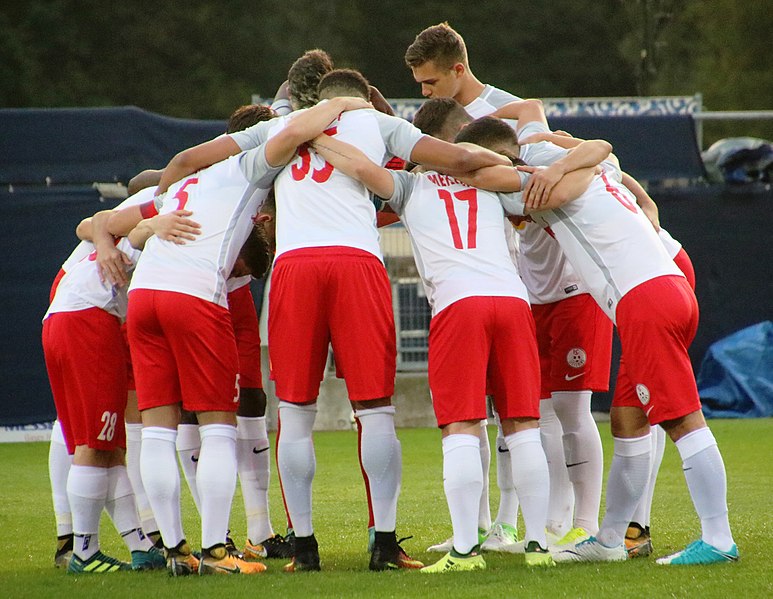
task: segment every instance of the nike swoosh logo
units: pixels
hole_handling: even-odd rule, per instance
[[[252,451],[253,451],[254,454],[259,454],[268,450],[269,448],[270,447],[266,447],[260,450],[254,447]]]
[[[567,381],[571,381],[584,375],[584,371],[580,373],[572,376],[568,375],[565,375],[565,380]]]
[[[580,462],[571,464],[566,464],[567,469],[568,468],[573,467],[579,465],[585,464],[589,462],[588,460]]]
[[[199,458],[194,455],[191,455],[191,461],[195,463],[197,463],[199,460]]]
[[[497,451],[500,453],[509,453],[509,449],[505,448],[504,449],[497,446]]]
[[[230,568],[220,565],[219,565],[215,568],[220,571],[225,572],[236,574],[240,574],[240,568],[237,566]]]

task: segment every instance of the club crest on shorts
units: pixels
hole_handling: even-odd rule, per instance
[[[642,405],[646,406],[650,401],[650,391],[645,385],[641,384],[636,384],[636,391],[638,398],[642,404]]]
[[[568,365],[573,368],[582,368],[586,363],[587,359],[587,355],[585,351],[581,348],[573,348],[567,353],[566,360]]]

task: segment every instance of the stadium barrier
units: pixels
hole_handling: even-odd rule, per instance
[[[4,381],[0,402],[0,426],[13,426],[12,434],[22,431],[17,426],[51,421],[55,417],[40,344],[41,319],[46,310],[50,285],[62,262],[76,244],[74,229],[80,220],[117,202],[103,197],[91,184],[96,181],[123,184],[141,169],[162,167],[177,151],[213,137],[224,129],[224,122],[171,119],[131,108],[0,110],[0,219],[12,234],[4,236],[0,246],[6,258],[0,267],[0,306],[5,315],[0,340],[0,380]],[[767,237],[759,232],[771,230],[770,204],[773,194],[768,186],[733,187],[694,185],[681,189],[653,188],[653,197],[661,206],[663,224],[683,243],[695,262],[702,321],[690,354],[696,367],[710,343],[739,329],[767,318],[773,313]],[[429,311],[410,256],[410,246],[399,224],[382,233],[382,245],[393,286],[399,347],[398,397],[404,394],[406,404],[416,403],[416,419],[406,412],[406,423],[432,421],[425,371]],[[579,117],[600,131],[613,120],[620,136],[631,136],[632,164],[625,165],[629,171],[664,169],[660,176],[691,179],[703,165],[695,160],[694,123],[688,113],[657,116]],[[325,380],[321,400],[333,396],[344,416],[331,412],[329,427],[346,421],[348,405],[336,380]],[[653,164],[648,162],[653,154],[669,155],[681,152],[687,160]],[[594,410],[609,407],[608,395],[594,398]],[[640,137],[656,130],[657,136]]]

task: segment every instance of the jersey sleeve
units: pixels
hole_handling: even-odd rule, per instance
[[[406,204],[412,193],[418,175],[405,171],[389,171],[394,180],[394,191],[391,198],[387,200],[389,204],[397,215],[402,215]]]
[[[242,171],[247,179],[261,189],[269,189],[271,186],[275,177],[282,171],[285,165],[274,167],[267,162],[265,150],[267,144],[262,144],[256,148],[246,151],[239,156],[239,164]]]
[[[291,103],[289,99],[285,98],[281,98],[274,100],[270,107],[277,115],[281,116],[285,116],[293,111]]]
[[[268,138],[268,132],[276,123],[275,118],[268,121],[262,121],[242,131],[236,132],[229,135],[243,151],[253,149],[266,142]]]
[[[545,123],[538,121],[532,121],[525,124],[524,126],[517,130],[517,136],[519,141],[537,133],[550,133],[550,129]]]
[[[507,214],[520,216],[524,215],[524,204],[521,192],[501,193],[500,191],[497,196],[504,209]],[[523,175],[527,173],[520,173],[522,181],[522,188],[525,183]]]
[[[409,160],[414,147],[416,144],[424,135],[420,130],[407,121],[398,117],[392,116],[373,110],[373,114],[376,116],[382,137],[386,146],[387,152],[390,156],[397,156],[405,160]]]
[[[521,151],[520,158],[526,162],[529,166],[548,166],[566,155],[568,150],[549,142],[537,142],[539,143],[530,144],[521,147]]]

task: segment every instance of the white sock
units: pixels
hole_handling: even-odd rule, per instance
[[[237,475],[236,441],[237,433],[236,427],[228,424],[210,424],[198,426],[201,440],[201,450],[197,473],[197,487],[200,500],[202,533],[202,548],[209,548],[225,542],[228,529],[232,502],[236,487]]]
[[[107,469],[108,477],[108,489],[105,507],[116,529],[120,534],[130,551],[147,551],[153,545],[144,534],[138,518],[132,487],[125,466],[115,466]]]
[[[539,428],[541,441],[547,461],[550,481],[550,491],[547,520],[547,525],[551,532],[562,537],[572,526],[573,519],[572,515],[574,499],[572,484],[568,476],[563,445],[563,430],[555,412],[552,398],[540,399],[540,413]]]
[[[496,441],[497,457],[496,461],[497,485],[500,491],[499,505],[496,517],[496,522],[510,525],[517,530],[517,520],[519,503],[512,476],[512,468],[509,450],[499,427]]]
[[[189,489],[193,498],[197,511],[201,514],[201,507],[196,480],[198,463],[200,456],[201,442],[198,424],[179,424],[177,430],[176,448],[180,463]]]
[[[729,551],[734,543],[728,520],[726,472],[722,458],[713,435],[708,426],[689,433],[677,441],[676,445],[683,462],[683,470],[694,506],[701,522],[702,532],[702,540],[722,551]]]
[[[583,527],[590,535],[595,535],[598,530],[598,524],[603,474],[603,450],[598,428],[591,414],[591,391],[553,392],[552,397],[553,407],[563,430],[562,441],[567,473],[572,486],[574,501],[574,527]]]
[[[527,541],[537,540],[542,548],[547,548],[546,533],[548,503],[550,488],[550,482],[547,462],[541,442],[539,428],[523,430],[509,435],[504,438],[510,452],[512,462],[516,465],[513,469],[513,479],[520,503],[525,526],[525,539]]]
[[[101,512],[104,507],[108,490],[108,476],[107,469],[89,466],[71,465],[67,483],[67,492],[70,506],[72,511],[74,542],[74,554],[83,560],[87,560],[99,550],[99,525]]]
[[[49,475],[58,537],[72,534],[73,530],[72,519],[67,493],[67,481],[73,458],[68,454],[60,423],[57,419],[53,425],[49,450]]]
[[[606,511],[597,538],[600,543],[608,547],[615,547],[624,542],[625,533],[637,504],[645,490],[650,475],[650,454],[651,438],[649,434],[638,438],[614,438],[614,454],[608,478],[606,496]]]
[[[140,466],[142,481],[159,528],[164,544],[168,548],[174,548],[185,538],[182,527],[180,500],[180,478],[177,464],[175,443],[177,435],[176,430],[159,427],[144,427],[142,433],[142,444],[140,458]]]
[[[271,458],[265,417],[247,417],[237,416],[237,466],[246,514],[248,538],[253,543],[259,543],[275,535],[270,520],[268,491],[270,478],[270,464]]]
[[[138,514],[143,531],[150,533],[157,532],[158,528],[143,485],[140,470],[140,457],[142,433],[142,423],[126,423],[126,464],[127,472],[134,494]]]
[[[479,500],[483,485],[483,473],[481,468],[479,444],[480,440],[479,436],[464,434],[452,434],[442,439],[443,455],[443,474],[444,488],[453,527],[454,549],[461,554],[469,553],[478,543],[477,515],[479,510]]]
[[[372,501],[375,531],[380,532],[391,532],[395,530],[397,503],[401,488],[402,462],[401,445],[396,436],[394,425],[395,406],[384,406],[370,409],[355,410],[355,417],[359,419],[362,427],[361,446],[361,455],[362,465],[368,478]]]
[[[652,501],[653,501],[655,485],[664,454],[665,449],[666,433],[658,424],[651,427],[651,465],[650,476],[647,487],[644,494],[638,504],[631,521],[639,524],[644,527],[648,527],[650,524]]]
[[[482,419],[480,427],[480,458],[483,475],[483,491],[482,489],[479,505],[478,528],[482,530],[489,530],[491,527],[491,516],[489,490],[489,476],[491,457],[491,448],[487,431],[487,421]]]
[[[298,405],[280,400],[279,409],[280,432],[277,442],[277,459],[283,487],[286,506],[296,535],[304,538],[313,534],[312,515],[312,484],[316,468],[316,461],[312,436],[312,431],[317,410],[315,405]]]

